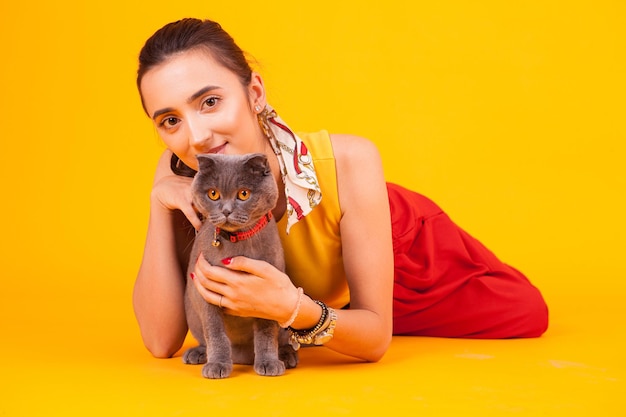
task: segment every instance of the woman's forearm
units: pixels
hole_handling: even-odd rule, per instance
[[[343,354],[358,358],[366,361],[375,362],[381,359],[388,348],[391,341],[391,327],[385,317],[364,309],[335,310],[338,317],[333,339],[326,345],[331,349]],[[321,308],[307,296],[302,301],[302,305],[298,317],[294,322],[294,328],[312,328],[318,320],[321,313]]]
[[[142,261],[135,284],[133,296],[134,311],[140,328],[143,341],[148,350],[156,357],[169,357],[176,353],[183,343],[187,332],[187,327],[184,308],[184,297],[185,281],[177,251],[177,224],[182,224],[184,217],[178,212],[169,210],[153,202],[151,210],[145,247]]]

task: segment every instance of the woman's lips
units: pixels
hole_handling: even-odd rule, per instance
[[[227,143],[225,143],[223,144],[213,148],[209,149],[206,153],[210,154],[214,154],[219,153],[224,149]]]

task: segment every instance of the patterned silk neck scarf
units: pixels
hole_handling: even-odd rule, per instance
[[[271,106],[267,105],[258,116],[260,125],[268,139],[278,159],[284,184],[287,201],[287,234],[292,226],[313,210],[321,201],[322,197],[312,159],[305,145],[297,135],[288,127]]]

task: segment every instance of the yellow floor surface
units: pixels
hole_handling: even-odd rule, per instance
[[[231,377],[224,380],[208,380],[201,377],[199,367],[182,364],[180,356],[166,360],[153,359],[142,346],[130,305],[131,282],[121,285],[102,280],[102,291],[95,297],[93,287],[60,288],[52,284],[39,283],[36,297],[27,296],[28,280],[18,283],[12,295],[4,294],[1,312],[4,342],[0,345],[0,416],[123,416],[254,415],[258,416],[347,415],[379,416],[384,415],[435,416],[449,415],[600,416],[626,416],[625,304],[619,292],[596,294],[577,291],[547,293],[552,319],[550,329],[543,338],[523,340],[463,340],[396,336],[388,353],[379,364],[364,364],[324,348],[308,348],[301,351],[301,364],[281,377],[259,377],[249,366],[237,366]],[[88,278],[76,272],[66,271],[65,280],[79,282]]]

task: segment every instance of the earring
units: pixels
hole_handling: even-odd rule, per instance
[[[264,134],[268,138],[272,138],[271,130],[268,119],[270,117],[276,117],[276,113],[268,111],[267,107],[261,109],[259,105],[255,106],[255,110],[258,108],[257,118],[260,126]]]
[[[258,105],[256,105],[255,108],[254,108],[257,113],[261,112],[261,107]]]

